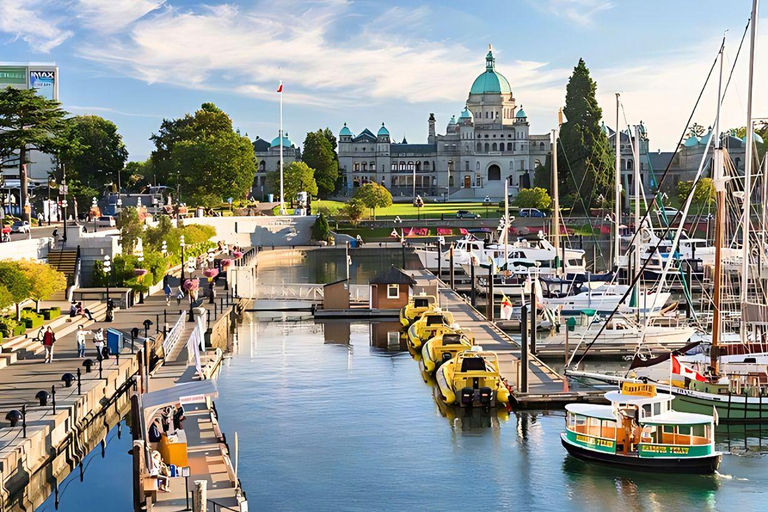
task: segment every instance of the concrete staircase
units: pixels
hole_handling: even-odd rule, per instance
[[[49,251],[48,256],[48,263],[66,276],[67,284],[65,290],[56,293],[50,300],[69,300],[69,293],[72,287],[76,284],[77,278],[79,253],[79,249],[57,249]]]
[[[0,355],[0,368],[13,364],[17,361],[26,359],[44,352],[44,348],[41,342],[35,338],[38,330],[29,331],[26,335],[10,339],[2,344]],[[103,320],[106,316],[107,303],[95,302],[86,306],[94,317],[94,321],[81,317],[70,319],[67,313],[48,323],[54,331],[57,341],[62,339],[76,330],[78,325],[82,325],[86,328],[98,321]]]

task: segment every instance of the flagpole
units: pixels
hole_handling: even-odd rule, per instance
[[[281,80],[280,82],[280,103],[279,122],[280,124],[279,131],[280,173],[280,215],[286,215],[284,196],[284,171],[283,148],[283,90],[282,92],[283,85]]]

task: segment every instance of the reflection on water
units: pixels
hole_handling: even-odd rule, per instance
[[[323,284],[346,278],[345,253],[344,248],[307,251],[301,256],[287,256],[279,260],[275,260],[266,257],[259,261],[257,269],[257,279],[262,283],[269,284],[292,283],[312,283]],[[403,255],[400,249],[374,249],[372,245],[367,245],[359,250],[354,249],[350,250],[351,263],[350,268],[350,279],[353,284],[368,284],[369,280],[381,271],[387,269],[392,265],[403,267]],[[417,269],[421,267],[418,257],[413,252],[406,252],[405,259],[407,269]],[[269,250],[265,254],[269,257]]]
[[[397,332],[397,322],[352,322],[274,321],[245,323],[240,327],[238,353],[230,359],[219,381],[220,397],[217,403],[228,437],[238,430],[240,441],[240,477],[254,509],[283,511],[464,510],[736,510],[759,510],[767,484],[768,459],[762,456],[725,455],[719,476],[671,476],[635,473],[586,464],[567,456],[558,439],[564,422],[563,412],[531,413],[493,413],[449,411],[439,406],[411,356],[390,343],[388,332]]]

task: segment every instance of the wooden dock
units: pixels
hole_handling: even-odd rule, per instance
[[[529,363],[527,370],[528,392],[521,391],[521,382],[522,368],[520,344],[491,322],[487,321],[484,315],[470,305],[464,298],[441,282],[439,290],[439,303],[441,308],[452,313],[455,321],[463,329],[469,331],[469,336],[474,339],[476,344],[498,354],[501,374],[513,388],[513,405],[519,408],[543,408],[560,407],[566,403],[581,402],[605,402],[603,390],[582,389],[570,390],[566,379],[552,368],[532,354],[528,355]],[[415,275],[416,279],[428,277]]]

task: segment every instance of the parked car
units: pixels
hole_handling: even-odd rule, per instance
[[[30,225],[28,221],[19,221],[14,222],[11,227],[11,232],[16,233],[30,233]]]
[[[116,225],[115,218],[111,216],[99,216],[95,222],[97,227],[115,227]]]
[[[666,206],[668,207],[663,207],[663,211],[665,215],[668,219],[672,219],[673,218],[679,213],[679,210],[675,208]],[[658,214],[660,215],[661,214],[661,210],[659,210]]]
[[[478,214],[465,210],[458,210],[456,213],[456,218],[459,219],[463,219],[465,218],[474,219],[482,217]]]
[[[546,216],[545,212],[543,212],[536,208],[521,208],[520,211],[520,217],[536,217],[541,218]]]

